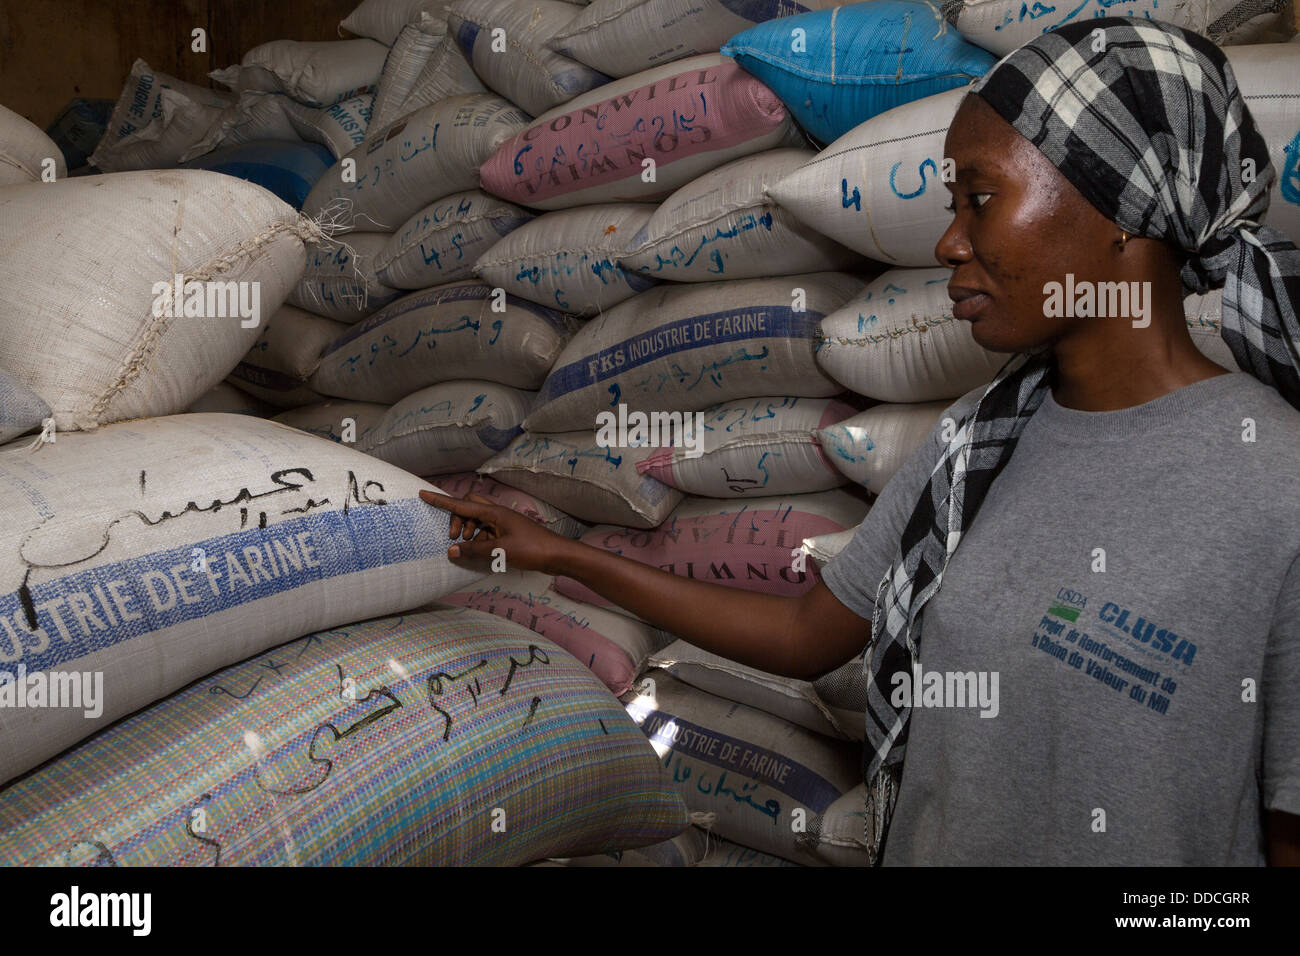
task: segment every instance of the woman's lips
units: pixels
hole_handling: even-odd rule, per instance
[[[953,310],[954,317],[960,320],[973,321],[978,312],[990,301],[990,297],[983,292],[954,301]]]

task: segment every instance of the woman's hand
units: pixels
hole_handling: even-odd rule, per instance
[[[448,550],[448,557],[454,564],[483,572],[491,570],[494,549],[504,549],[507,569],[534,570],[556,574],[561,549],[570,542],[525,516],[477,495],[460,499],[422,489],[420,496],[422,500],[450,513],[449,537],[453,539],[463,538],[468,540],[452,544]]]

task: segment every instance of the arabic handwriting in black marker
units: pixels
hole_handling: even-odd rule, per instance
[[[537,696],[534,696],[531,701],[528,715],[521,727],[526,727],[532,721],[541,702],[541,698]]]
[[[203,836],[194,832],[193,828],[194,816],[192,809],[186,821],[186,831],[188,835],[201,842],[212,846],[215,850],[214,867],[220,867],[221,850],[221,846],[219,842],[212,838]],[[211,795],[206,793],[199,799],[199,804],[206,800],[210,799]]]
[[[241,505],[271,496],[301,490],[305,484],[316,481],[311,471],[304,467],[291,467],[272,472],[268,479],[277,487],[257,493],[251,492],[248,487],[242,487],[233,497],[226,499],[215,498],[210,504],[200,506],[196,501],[190,501],[178,512],[163,510],[157,518],[152,518],[140,511],[134,509],[131,513],[139,517],[145,524],[153,526],[189,513],[218,512],[224,507],[234,505]],[[304,481],[297,484],[287,476],[300,476]],[[246,509],[241,507],[241,512],[246,513]]]
[[[523,662],[517,661],[511,654],[510,659],[511,664],[506,679],[500,691],[502,697],[506,694],[512,681],[517,668],[530,666],[534,661],[549,665],[549,658],[543,650],[535,645],[530,644],[528,648],[529,654],[528,660]]]
[[[328,731],[336,742],[347,738],[386,716],[403,705],[388,687],[382,685],[352,703],[364,703],[377,695],[389,701],[387,705],[371,712],[342,731],[330,720],[322,722],[313,733],[308,749],[308,761],[324,767],[324,772],[320,779],[301,787],[293,787],[286,790],[276,790],[267,786],[260,777],[260,762],[254,764],[254,779],[263,792],[284,796],[308,793],[319,788],[332,773],[334,762],[328,758],[316,756],[316,747],[324,732]],[[336,663],[340,684],[340,699],[350,700],[346,695],[347,686],[341,666]]]
[[[355,473],[348,470],[348,496],[344,503],[343,512],[348,514],[351,503],[384,505],[388,503],[386,499],[368,497],[372,486],[380,492],[385,490],[381,481],[369,480],[359,483]]]
[[[65,865],[72,865],[72,854],[76,847],[83,844],[95,847],[98,852],[92,865],[99,866],[114,866],[118,865],[112,853],[104,843],[96,840],[84,839],[72,840],[65,852]]]
[[[244,699],[249,696],[262,680],[264,675],[259,675],[249,687],[245,693],[241,694],[237,694],[221,685],[213,685],[210,689],[210,694],[224,694],[236,699]]]
[[[434,696],[443,696],[445,692],[443,681],[452,682],[463,678],[488,664],[487,660],[481,660],[478,664],[458,674],[453,675],[439,671],[428,676],[426,683],[428,699],[431,707],[443,717],[444,721],[443,741],[448,741],[452,718],[449,712],[441,708],[434,701]]]

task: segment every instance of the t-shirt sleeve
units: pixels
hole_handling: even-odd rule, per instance
[[[845,548],[822,568],[821,575],[827,586],[839,601],[859,616],[869,620],[873,617],[877,587],[896,555],[904,529],[943,449],[947,443],[942,437],[947,419],[958,420],[972,408],[984,390],[982,386],[953,403],[942,413],[938,422],[924,441],[886,484],[865,518]]]
[[[1266,653],[1260,695],[1264,710],[1263,764],[1263,801],[1266,809],[1300,815],[1300,557],[1296,557],[1284,579],[1275,610]]]

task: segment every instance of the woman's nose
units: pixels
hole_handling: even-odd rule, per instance
[[[954,215],[953,219],[935,246],[935,257],[942,264],[950,268],[954,268],[959,264],[970,260],[972,256],[969,240],[961,223],[961,215]]]

